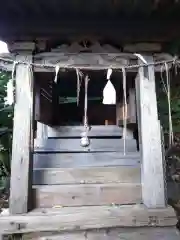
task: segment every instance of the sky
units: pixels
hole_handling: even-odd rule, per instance
[[[0,42],[0,54],[3,53],[8,53],[9,52],[8,49],[7,44],[5,42],[1,41]]]

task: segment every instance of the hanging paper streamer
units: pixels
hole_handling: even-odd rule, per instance
[[[57,65],[55,67],[55,75],[54,82],[57,83],[58,74],[60,69],[60,67],[61,66]]]
[[[81,135],[81,145],[82,147],[86,147],[89,146],[90,142],[89,138],[88,137],[88,129],[89,131],[88,122],[87,112],[88,102],[88,86],[89,78],[87,75],[85,78],[85,94],[84,109],[84,131]]]
[[[116,104],[116,91],[113,85],[110,80],[110,78],[112,73],[112,69],[108,69],[107,75],[107,79],[108,81],[103,91],[103,104],[111,105],[112,104]]]
[[[14,101],[15,103],[14,94],[15,96],[14,92],[15,88],[14,87],[14,83],[16,68],[17,62],[15,62],[17,61],[13,62],[12,73],[12,78],[8,81],[7,86],[7,95],[4,100],[5,101],[5,105],[13,105]]]
[[[14,102],[14,92],[13,79],[10,79],[7,84],[7,95],[5,99],[4,98],[5,102],[5,105],[12,105]]]

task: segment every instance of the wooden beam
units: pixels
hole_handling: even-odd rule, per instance
[[[164,170],[161,145],[161,141],[160,124],[158,120],[157,103],[155,85],[155,79],[154,68],[152,65],[147,67],[143,67],[139,69],[139,73],[136,78],[137,92],[137,96],[139,103],[139,118],[141,141],[142,163],[142,190],[143,202],[146,206],[151,208],[164,207],[166,206],[166,200],[164,180]],[[145,60],[149,63],[153,63],[153,58],[150,56],[143,56]]]
[[[29,192],[31,187],[32,181],[32,169],[33,161],[32,163],[33,137],[33,76],[32,71],[28,65],[18,64],[16,68],[16,99],[14,111],[14,117],[13,140],[12,151],[11,174],[11,180],[10,203],[10,212],[13,214],[20,214],[28,212],[29,196]],[[17,59],[18,60],[25,60],[30,63],[32,62],[32,55],[26,53],[21,52]]]
[[[64,52],[53,51],[40,53],[34,56],[34,63],[41,64],[34,67],[34,72],[53,72],[55,71],[54,67],[56,63],[60,66],[60,70],[65,68],[67,69],[71,69],[75,68],[93,70],[95,71],[100,70],[104,70],[109,68],[120,69],[125,66],[130,65],[137,65],[137,58],[134,54],[134,52],[130,53],[125,52],[117,53],[112,53],[107,51],[109,50],[104,50],[104,52],[99,52],[94,49],[89,49],[90,52],[86,53],[82,52],[77,52],[79,51],[78,47],[76,53],[68,52],[69,48],[67,46],[67,50],[65,47]],[[169,61],[174,59],[170,54],[166,53],[158,53],[154,55],[155,62],[162,61]],[[5,63],[2,61],[0,61],[0,67],[8,71],[12,71],[13,63]],[[3,53],[2,57],[9,58],[7,59],[15,60],[14,55],[9,54],[5,57]],[[133,72],[137,73],[138,68],[131,68],[125,70],[128,72]],[[159,66],[155,66],[155,72],[161,72],[161,66],[157,65]],[[45,64],[52,67],[47,68],[42,66]],[[171,66],[169,63],[168,67],[171,68]],[[27,47],[25,44],[24,48]]]
[[[173,227],[177,224],[177,219],[173,209],[171,208],[153,209],[149,209],[141,205],[125,205],[123,206],[102,206],[74,207],[55,209],[39,209],[35,211],[28,214],[20,215],[16,215],[4,216],[0,217],[0,232],[5,234],[18,233],[28,233],[48,231],[54,231],[61,232],[72,231],[103,228],[120,227]]]
[[[134,88],[130,88],[129,91],[129,113],[130,123],[136,123],[136,105],[135,94],[135,90]]]

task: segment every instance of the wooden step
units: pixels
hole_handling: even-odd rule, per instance
[[[79,184],[67,185],[49,186],[51,185],[45,186],[33,186],[36,203],[35,202],[36,207],[42,207],[67,206],[85,206],[100,205],[123,204],[129,204],[140,203],[142,202],[141,189],[141,184],[125,183],[110,183],[108,184]]]
[[[38,153],[34,153],[34,168],[70,168],[89,167],[93,167],[114,166],[139,166],[141,161],[139,152],[128,153],[124,156],[123,153],[117,152],[109,152],[102,153],[104,152],[92,153],[46,153],[40,152]]]
[[[36,185],[45,185],[68,184],[81,184],[85,183],[90,184],[94,184],[99,183],[97,184],[110,183],[139,183],[139,185],[141,181],[140,179],[140,175],[141,175],[139,166],[136,167],[132,166],[123,166],[117,167],[119,166],[115,167],[97,167],[75,168],[58,168],[38,169],[34,169],[33,178],[33,183]]]
[[[140,227],[136,228],[109,228],[101,230],[81,231],[76,231],[68,233],[46,233],[42,234],[26,235],[25,238],[27,240],[80,240],[179,240],[180,236],[180,232],[179,234],[178,231],[175,227]]]
[[[48,137],[54,138],[73,137],[80,137],[83,131],[84,131],[84,127],[82,126],[63,126],[59,127],[48,127]],[[97,126],[91,126],[89,131],[88,132],[88,136],[91,137],[107,137],[109,136],[114,137],[122,137],[123,133],[123,128],[115,125],[109,125],[107,126],[101,125]],[[131,131],[127,129],[127,137],[132,138],[132,131]]]
[[[63,138],[65,139],[45,139],[47,140],[43,142],[43,145],[41,139],[36,139],[35,144],[35,151],[38,152],[123,152],[124,146],[124,141],[121,139],[90,139],[90,145],[87,147],[82,147],[80,142],[80,138],[78,139],[69,139]],[[136,140],[132,139],[128,139],[125,143],[127,153],[128,152],[133,152],[137,151],[137,145]]]
[[[85,230],[101,229],[123,227],[122,232],[125,227],[131,227],[131,232],[136,231],[135,227],[173,227],[177,224],[177,219],[173,209],[171,207],[158,209],[149,209],[141,205],[127,205],[123,206],[102,206],[80,207],[72,207],[56,209],[37,209],[34,211],[27,214],[19,215],[0,216],[0,233],[2,234],[21,233],[46,232],[50,231],[66,233],[67,232],[71,233],[74,231]],[[142,238],[142,240],[154,240],[155,239]],[[94,238],[97,239],[105,239],[103,238]],[[109,237],[108,239],[114,239]],[[160,238],[156,240],[160,240]]]

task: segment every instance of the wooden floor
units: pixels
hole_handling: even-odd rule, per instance
[[[60,233],[62,234],[54,233],[48,233],[40,235],[39,234],[29,235],[25,236],[24,240],[78,240],[179,240],[180,236],[178,232],[175,228],[169,227],[162,228],[158,227],[154,228],[140,227],[142,228],[117,228],[107,229],[87,231],[86,232],[82,231],[77,231],[73,233]]]

